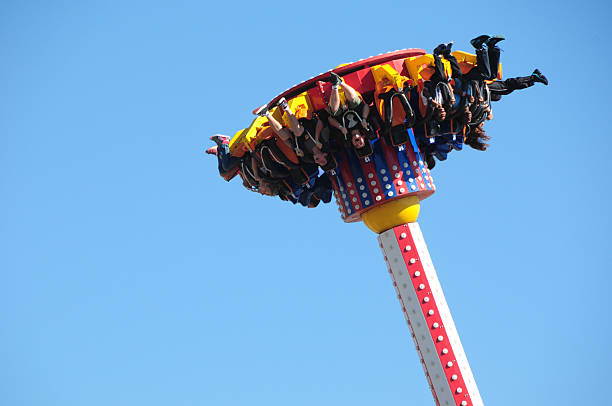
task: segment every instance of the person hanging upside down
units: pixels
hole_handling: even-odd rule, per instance
[[[356,150],[359,156],[369,155],[372,151],[366,133],[372,131],[371,127],[368,121],[369,111],[369,106],[363,100],[358,92],[349,85],[344,82],[340,76],[333,72],[330,72],[330,81],[332,85],[332,89],[327,110],[330,115],[328,119],[331,126],[339,130],[347,141],[349,141]],[[346,106],[341,103],[339,91],[340,86],[344,93],[346,101]]]
[[[218,169],[221,176],[225,178],[234,173],[240,162],[240,158],[230,155],[229,146],[230,137],[220,134],[216,134],[209,138],[217,145],[206,150],[206,153],[217,156],[218,162]]]
[[[238,170],[243,181],[243,185],[249,190],[256,191],[264,195],[275,196],[279,194],[280,188],[272,179],[268,179],[263,173],[262,169],[255,157],[247,154],[243,157],[236,157],[231,155],[229,151],[229,143],[230,137],[221,134],[217,134],[209,138],[218,145],[205,150],[207,154],[218,156],[218,168],[220,176],[229,181]]]
[[[510,78],[502,81],[495,81],[489,84],[488,86],[491,93],[491,101],[500,101],[503,95],[507,95],[516,90],[524,89],[532,86],[536,83],[543,83],[544,85],[548,85],[548,79],[536,68],[530,76]]]
[[[316,116],[309,120],[304,118],[298,120],[289,106],[285,98],[281,98],[278,103],[279,107],[288,115],[290,123],[290,129],[284,128],[270,113],[266,105],[256,111],[257,115],[266,117],[275,133],[291,148],[293,149],[298,157],[306,163],[313,162],[323,168],[328,165],[328,159],[329,131],[321,120]]]

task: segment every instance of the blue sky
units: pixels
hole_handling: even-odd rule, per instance
[[[526,75],[538,66],[552,82],[504,97],[487,129],[493,140],[489,152],[457,151],[432,171],[439,190],[422,204],[420,222],[485,405],[605,405],[611,325],[610,181],[612,144],[606,122],[610,112],[609,51],[611,6],[605,2],[436,3],[378,2],[216,2],[6,2],[0,8],[0,261],[0,403],[8,405],[187,405],[434,404],[374,235],[361,224],[343,224],[333,203],[310,210],[245,191],[238,182],[226,183],[217,176],[215,160],[202,152],[215,132],[231,134],[250,123],[252,110],[294,84],[339,64],[400,48],[430,48],[453,39],[456,49],[470,50],[468,40],[480,33],[504,34],[502,60],[505,77]]]

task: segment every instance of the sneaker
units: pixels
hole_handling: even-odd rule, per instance
[[[496,35],[492,37],[491,37],[485,41],[485,45],[488,47],[492,47],[496,46],[497,43],[502,41],[506,38],[500,35]]]
[[[330,72],[330,81],[333,87],[334,86],[339,86],[342,81],[341,77],[335,73],[334,72]]]
[[[283,96],[278,102],[277,105],[283,110],[287,110],[289,107],[287,101]]]
[[[477,37],[470,40],[470,44],[476,49],[481,49],[484,43],[488,41],[490,37],[491,36],[485,35],[481,35]]]
[[[433,50],[432,54],[435,55],[443,54],[446,48],[446,45],[444,44],[440,44]]]
[[[426,162],[428,169],[432,169],[435,167],[436,163],[434,158],[433,155],[429,154],[428,153],[425,157]]]
[[[546,77],[537,69],[535,69],[532,74],[531,76],[534,78],[535,82],[539,82],[545,84],[543,85],[548,85],[548,81]]]
[[[206,153],[212,155],[217,155],[218,148],[216,145],[205,150]]]
[[[267,105],[263,105],[254,111],[254,114],[258,116],[263,117],[267,114],[269,110]]]
[[[211,135],[210,140],[211,140],[217,144],[219,146],[221,146],[223,144],[229,144],[229,142],[231,138],[228,136],[223,135],[219,134],[216,134],[212,136]]]
[[[443,55],[450,55],[453,44],[453,41],[450,42],[444,45],[446,46],[442,52]]]

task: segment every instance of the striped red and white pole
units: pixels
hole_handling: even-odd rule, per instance
[[[438,406],[484,406],[458,334],[418,223],[413,222],[394,227],[380,234],[378,239],[386,261],[406,319],[433,395]]]

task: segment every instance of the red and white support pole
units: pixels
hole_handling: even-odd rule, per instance
[[[484,406],[481,398],[456,329],[418,223],[414,222],[394,227],[380,234],[378,238],[406,319],[433,395],[438,406]]]

